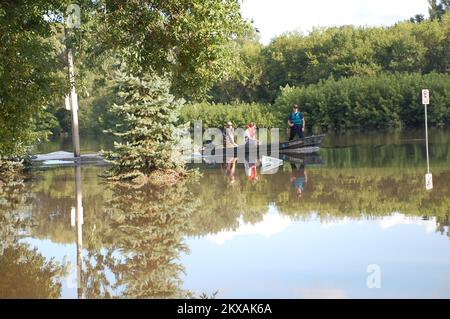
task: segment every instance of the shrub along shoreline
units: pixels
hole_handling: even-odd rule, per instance
[[[213,127],[223,127],[227,121],[232,121],[237,126],[241,127],[250,122],[254,122],[260,127],[272,128],[277,127],[281,129],[286,127],[286,120],[293,103],[298,104],[305,116],[308,129],[319,131],[358,129],[377,129],[419,127],[424,124],[424,111],[421,102],[421,91],[424,87],[430,90],[431,103],[428,110],[428,120],[430,126],[444,126],[450,124],[450,74],[434,73],[423,75],[419,73],[384,73],[374,76],[355,76],[336,80],[331,77],[316,84],[298,87],[284,87],[273,105],[254,103],[212,104],[207,102],[187,104],[181,110],[181,122],[187,122],[201,119],[204,128]]]

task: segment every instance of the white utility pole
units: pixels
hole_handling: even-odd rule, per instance
[[[70,103],[67,103],[67,97],[66,100],[66,109],[69,104],[71,110],[72,126],[72,133],[73,147],[75,162],[80,158],[80,145],[79,136],[78,113],[78,103],[76,91],[74,69],[73,50],[69,41],[69,29],[80,28],[81,22],[81,10],[78,4],[69,4],[66,9],[65,20],[65,28],[66,52],[68,72],[68,77],[70,88],[68,99]]]
[[[75,79],[73,57],[73,51],[71,47],[67,46],[66,49],[67,62],[68,72],[68,78],[70,87],[69,96],[72,124],[72,134],[74,157],[76,158],[80,158],[80,146],[79,135],[78,112],[78,103],[75,84]],[[66,41],[69,35],[68,34],[67,29],[65,29]]]
[[[81,172],[81,168],[80,165],[76,165],[75,169],[76,187],[76,221],[77,253],[77,297],[82,300],[83,296],[83,273],[82,269],[83,259],[82,253],[83,243],[83,239],[82,233],[84,216],[82,202]]]

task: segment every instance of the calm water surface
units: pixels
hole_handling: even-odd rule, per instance
[[[31,178],[22,183],[0,186],[0,297],[98,298],[195,297],[217,293],[218,298],[450,298],[450,130],[433,130],[430,139],[431,165],[434,177],[434,191],[424,191],[425,150],[422,132],[327,135],[319,155],[284,162],[276,174],[262,174],[259,166],[254,170],[242,164],[200,166],[203,175],[198,183],[179,183],[174,188],[154,189],[145,186],[133,188],[104,184],[98,176],[104,167],[56,168],[34,171]],[[40,146],[39,152],[70,150],[70,142],[57,141]],[[93,152],[111,144],[84,138],[83,152]],[[77,188],[83,209],[83,215],[75,213]]]

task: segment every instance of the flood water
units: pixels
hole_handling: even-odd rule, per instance
[[[327,134],[319,154],[293,162],[285,161],[276,174],[262,174],[260,169],[236,163],[197,166],[203,175],[197,183],[181,182],[170,188],[131,187],[104,184],[99,176],[105,167],[84,166],[79,169],[68,167],[34,170],[31,177],[23,182],[0,186],[0,297],[71,298],[160,298],[213,296],[226,298],[450,298],[450,130],[432,130],[430,138],[430,161],[435,189],[428,192],[424,189],[425,151],[422,131],[387,133],[349,133],[341,135]],[[60,141],[41,145],[40,152],[70,150],[70,143]],[[84,138],[83,152],[96,151],[110,144]]]

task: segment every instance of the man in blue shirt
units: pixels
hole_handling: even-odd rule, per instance
[[[290,141],[294,139],[295,135],[299,135],[299,138],[304,138],[304,134],[303,133],[305,129],[305,121],[302,114],[300,113],[298,109],[298,105],[293,105],[293,110],[290,114],[288,120],[288,124],[290,128],[290,135],[289,139]]]
[[[295,190],[295,193],[298,199],[302,198],[304,193],[305,188],[305,184],[308,182],[306,169],[304,164],[301,164],[299,168],[298,169],[297,165],[291,163],[292,173],[291,178],[290,180]]]

